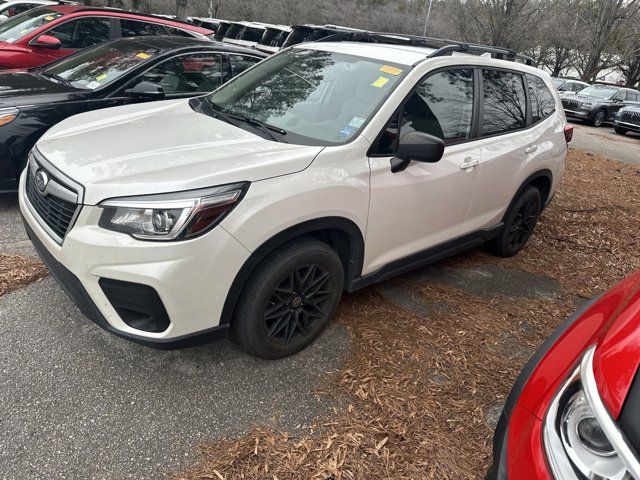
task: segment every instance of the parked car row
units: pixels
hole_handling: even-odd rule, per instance
[[[169,35],[205,39],[214,34],[213,31],[190,24],[161,17],[134,13],[115,9],[99,8],[64,4],[66,5],[48,5],[29,10],[14,16],[0,24],[0,69],[21,69],[38,67],[81,50],[112,39],[146,36]]]

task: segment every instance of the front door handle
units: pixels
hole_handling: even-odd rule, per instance
[[[470,170],[479,164],[479,160],[475,159],[476,160],[469,158],[471,157],[467,157],[464,163],[460,164],[460,169],[465,171],[469,171]]]
[[[528,154],[534,153],[537,149],[538,147],[537,145],[533,145],[525,149],[525,153]]]

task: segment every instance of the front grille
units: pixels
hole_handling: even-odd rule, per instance
[[[26,197],[35,214],[39,217],[40,222],[60,244],[72,225],[79,207],[77,203],[71,202],[60,197],[60,192],[70,198],[77,197],[76,193],[60,182],[31,158],[29,165],[25,188]],[[43,193],[37,188],[35,175],[42,170],[48,173],[49,183]]]
[[[620,121],[622,122],[636,125],[640,126],[640,112],[632,111],[625,111],[621,113]]]
[[[563,107],[566,109],[572,110],[576,110],[580,108],[580,101],[576,100],[563,98],[562,101]]]

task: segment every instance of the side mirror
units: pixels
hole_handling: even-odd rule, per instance
[[[29,44],[31,45],[45,48],[54,49],[60,49],[62,44],[60,40],[54,36],[43,34],[38,37]]]
[[[396,156],[391,161],[391,172],[396,173],[405,170],[412,161],[432,163],[438,162],[444,154],[445,144],[443,140],[437,137],[417,131],[412,131],[403,135],[399,140]]]
[[[128,96],[133,98],[142,99],[147,99],[152,100],[161,99],[165,97],[165,93],[163,87],[158,84],[146,81],[141,81],[133,87],[128,89],[124,93]]]

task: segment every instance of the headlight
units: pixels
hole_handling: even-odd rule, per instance
[[[585,107],[590,108],[595,106],[599,104],[599,102],[593,101],[586,101],[588,102],[583,102],[581,103],[581,107]]]
[[[594,347],[585,354],[580,366],[565,383],[554,399],[547,414],[544,425],[544,442],[546,454],[552,471],[557,480],[574,480],[578,478],[598,480],[629,480],[633,478],[629,471],[635,471],[637,461],[600,398],[592,371],[592,359]],[[580,472],[581,477],[576,477],[576,472]]]
[[[6,108],[0,109],[0,126],[2,126],[12,122],[17,117],[20,112],[20,110],[16,108],[10,107],[12,108]]]
[[[250,183],[240,183],[211,188],[176,193],[119,198],[103,202],[99,205],[103,210],[99,223],[100,227],[110,230],[129,234],[137,239],[162,241],[175,240],[184,240],[196,237],[210,230],[222,220],[241,200]]]

